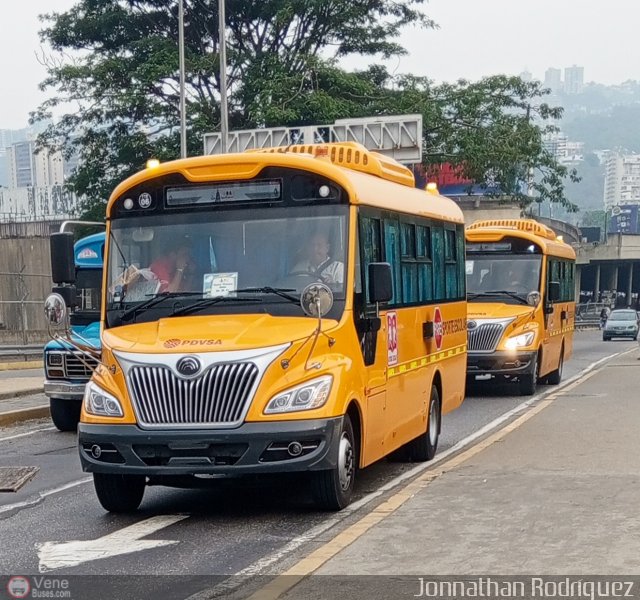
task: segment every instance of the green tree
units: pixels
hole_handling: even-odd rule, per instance
[[[80,0],[68,12],[45,15],[41,39],[52,47],[56,54],[46,59],[48,76],[40,87],[56,93],[32,116],[36,120],[47,118],[60,103],[72,105],[72,110],[41,136],[41,143],[78,154],[80,166],[70,182],[71,189],[89,199],[89,204],[106,199],[117,181],[143,167],[150,155],[165,160],[179,156],[179,93],[177,4],[163,0]],[[402,26],[409,24],[432,28],[433,24],[420,9],[425,0],[227,0],[227,42],[229,58],[230,122],[233,128],[270,124],[263,103],[268,104],[268,82],[299,76],[310,76],[320,54],[337,57],[352,53],[389,56],[405,52],[395,40]],[[218,0],[185,0],[185,33],[190,153],[201,153],[201,134],[219,129],[219,69]],[[256,93],[254,78],[266,86]]]
[[[519,78],[491,77],[476,83],[460,82],[438,86],[424,78],[391,75],[377,64],[362,72],[345,72],[336,62],[339,57],[352,53],[390,57],[405,52],[396,40],[401,27],[410,23],[429,28],[435,25],[419,9],[425,0],[227,0],[230,110],[230,125],[233,129],[280,125],[305,125],[352,117],[419,112],[424,116],[426,164],[451,163],[489,190],[497,180],[503,193],[525,205],[533,199],[522,190],[523,181],[529,181],[536,200],[567,203],[562,186],[563,178],[571,174],[543,150],[542,136],[550,119],[559,117],[561,110],[547,106],[540,85],[524,83]],[[169,160],[179,156],[179,124],[177,34],[177,15],[166,7],[166,0],[81,0],[68,12],[44,16],[47,26],[40,35],[58,53],[47,60],[48,76],[41,86],[56,94],[41,106],[34,119],[47,118],[55,107],[66,102],[75,107],[42,135],[40,143],[78,153],[79,165],[69,184],[77,194],[88,199],[85,208],[95,216],[104,212],[104,202],[118,181],[143,167],[147,157]],[[187,104],[190,154],[200,154],[202,133],[219,130],[217,0],[185,0],[186,22]]]

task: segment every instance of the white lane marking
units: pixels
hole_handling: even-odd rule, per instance
[[[45,427],[47,428],[42,428],[10,436],[2,438],[0,438],[0,442],[1,442],[28,436],[37,433],[47,431],[56,430],[56,427]]]
[[[34,506],[42,502],[45,498],[92,481],[92,477],[87,477],[70,482],[38,493],[36,497],[31,499],[11,504],[0,506],[0,514],[27,507]]]
[[[447,459],[451,455],[470,445],[475,441],[543,398],[557,392],[573,383],[585,374],[609,360],[618,356],[633,351],[629,350],[609,355],[592,363],[561,384],[534,396],[507,412],[503,414],[473,433],[464,438],[429,462],[421,464],[397,476],[372,492],[340,511],[339,516],[331,518],[292,540],[281,549],[267,557],[261,559],[239,571],[226,580],[210,589],[201,591],[191,596],[186,600],[206,600],[231,591],[243,585],[251,576],[277,573],[264,573],[269,567],[297,549],[304,544],[318,537],[326,531],[375,499],[408,479],[412,479],[424,471]]]
[[[78,540],[63,542],[54,542],[50,541],[36,544],[39,558],[39,569],[41,573],[61,568],[76,566],[86,562],[162,547],[178,544],[176,540],[145,540],[141,539],[189,517],[189,515],[159,515],[136,523],[96,539],[83,541]]]

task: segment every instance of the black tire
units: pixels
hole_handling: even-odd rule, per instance
[[[336,465],[333,469],[320,471],[311,473],[313,494],[316,505],[321,509],[335,511],[343,509],[351,502],[358,463],[357,446],[354,437],[352,424],[349,415],[344,415],[337,451]]]
[[[79,421],[82,401],[76,400],[67,400],[56,398],[50,398],[50,412],[52,420],[57,429],[63,432],[75,431]]]
[[[108,511],[117,513],[132,512],[138,509],[142,500],[144,493],[146,484],[146,480],[144,476],[94,473],[93,477],[95,490],[99,501],[103,508]]]
[[[549,374],[546,378],[546,383],[553,385],[557,385],[561,383],[563,371],[564,353],[564,348],[563,346],[559,359],[558,368]]]
[[[538,356],[536,355],[531,373],[519,376],[519,380],[518,382],[520,395],[530,396],[536,393],[536,386],[538,379],[539,365]]]
[[[441,402],[439,393],[437,387],[432,384],[428,418],[426,431],[421,435],[408,443],[409,454],[412,460],[419,462],[424,462],[432,460],[436,454],[441,426]]]
[[[603,341],[610,341],[611,339],[610,337],[606,336],[603,335]]]

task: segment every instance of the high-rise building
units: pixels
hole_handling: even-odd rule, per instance
[[[584,85],[584,67],[573,65],[574,66],[565,68],[565,78],[564,85],[566,94],[578,94],[582,93]]]
[[[46,187],[58,185],[62,185],[64,181],[64,172],[62,156],[60,152],[52,153],[45,149],[36,152],[35,142],[26,141],[15,143],[8,148],[9,182],[9,187],[15,188],[32,187]]]
[[[608,158],[606,164],[604,199],[605,207],[608,208],[618,205],[640,204],[640,155],[623,155],[612,153]]]
[[[533,78],[533,74],[526,69],[524,71],[520,73],[519,77],[525,82],[532,82]]]
[[[549,88],[554,93],[559,92],[562,88],[562,73],[561,69],[550,67],[545,71],[544,86],[545,88]]]

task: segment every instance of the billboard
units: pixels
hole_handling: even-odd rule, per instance
[[[638,219],[639,206],[636,204],[631,205],[618,205],[613,207],[611,211],[611,217],[609,222],[608,231],[609,234],[621,233],[624,234],[636,234],[640,233]]]

